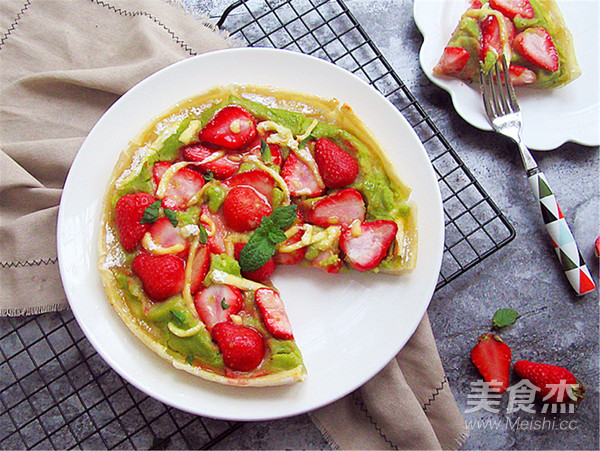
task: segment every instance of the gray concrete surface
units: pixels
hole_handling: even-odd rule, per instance
[[[467,123],[455,112],[448,94],[431,83],[422,72],[417,60],[422,38],[412,19],[412,0],[347,0],[346,4],[362,25],[394,69],[408,86],[481,184],[515,228],[517,236],[513,241],[480,264],[435,293],[430,305],[429,314],[447,375],[461,411],[466,411],[470,384],[479,377],[469,358],[470,351],[480,333],[488,329],[494,312],[500,307],[513,307],[523,316],[502,334],[513,350],[514,359],[528,359],[567,366],[587,385],[586,398],[574,414],[541,414],[541,404],[536,405],[536,413],[519,412],[508,415],[505,396],[498,414],[477,412],[463,415],[472,428],[464,449],[599,449],[598,389],[599,383],[599,314],[597,292],[581,298],[575,296],[563,276],[533,199],[515,147],[511,142],[493,133],[480,131]],[[550,152],[533,152],[552,185],[560,204],[594,276],[598,277],[598,262],[592,251],[594,238],[600,234],[598,149],[570,143]],[[219,444],[222,449],[251,448],[326,448],[327,444],[305,414],[297,417],[275,421],[247,424]],[[227,2],[199,2],[212,15],[217,16]]]

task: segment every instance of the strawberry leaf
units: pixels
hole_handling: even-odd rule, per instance
[[[511,308],[502,308],[497,310],[492,319],[494,327],[499,328],[505,327],[514,324],[520,316],[518,312]]]
[[[175,320],[176,320],[179,325],[184,325],[184,324],[186,320],[185,316],[180,312],[176,310],[170,310],[170,313]]]
[[[313,139],[314,139],[311,134],[298,143],[298,148],[300,149],[304,149],[309,141]]]
[[[229,308],[230,307],[229,303],[228,305],[225,298],[222,298],[221,302],[221,306],[223,310],[225,310]]]
[[[210,170],[206,170],[206,171],[203,176],[204,180],[207,182],[208,182],[214,179],[214,173]]]
[[[158,219],[161,203],[159,199],[148,206],[145,210],[143,214],[142,218],[140,222],[143,224],[148,223],[154,223]]]
[[[169,220],[173,226],[173,227],[177,227],[179,221],[178,221],[176,213],[172,210],[168,209],[164,209],[164,213],[165,215]]]

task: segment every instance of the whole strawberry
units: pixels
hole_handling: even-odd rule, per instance
[[[181,292],[183,288],[185,279],[185,264],[182,259],[174,255],[155,255],[147,253],[141,253],[134,258],[132,265],[134,273],[141,279],[144,291],[152,299],[158,301],[164,300]]]
[[[577,380],[573,374],[568,370],[562,367],[548,364],[537,363],[521,360],[515,363],[513,368],[516,374],[523,379],[527,379],[534,385],[540,389],[538,396],[543,400],[547,402],[556,403],[570,402],[577,403],[584,397],[585,388],[581,382]]]
[[[118,199],[115,208],[116,223],[119,234],[119,238],[122,246],[125,251],[130,252],[134,250],[140,242],[146,232],[148,231],[152,224],[148,223],[144,224],[141,222],[145,209],[157,200],[154,197],[147,193],[140,192],[127,194]]]
[[[315,144],[315,158],[324,183],[327,187],[332,189],[339,188],[346,186],[353,182],[358,174],[358,164],[354,158],[339,147],[334,143],[326,138],[319,138]]]
[[[471,359],[473,363],[479,371],[492,390],[498,393],[504,393],[509,385],[509,377],[511,358],[511,351],[508,345],[497,335],[490,333],[485,333],[478,338],[478,342],[471,352]],[[491,384],[492,381],[496,381],[495,383]]]
[[[252,328],[227,322],[220,322],[213,327],[212,332],[213,337],[222,352],[225,365],[235,371],[250,371],[258,367],[262,362],[264,355],[264,341],[262,335]]]

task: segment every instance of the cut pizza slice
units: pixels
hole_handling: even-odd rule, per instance
[[[347,271],[400,274],[415,268],[417,240],[416,209],[410,200],[410,190],[395,173],[383,149],[349,107],[338,102],[266,88],[246,87],[220,87],[180,104],[148,126],[122,155],[107,190],[100,240],[100,269],[110,302],[130,329],[148,346],[179,369],[218,383],[242,386],[282,385],[302,380],[307,371],[280,293],[269,281],[278,265],[296,265],[317,268],[331,274]]]
[[[492,68],[501,55],[505,54],[510,65],[509,74],[513,84],[545,89],[551,89],[566,85],[577,78],[581,73],[576,57],[572,37],[555,0],[473,0],[459,22],[433,71],[437,75],[451,76],[471,81],[478,81],[480,67],[487,72]]]

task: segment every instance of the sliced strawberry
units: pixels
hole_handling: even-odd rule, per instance
[[[291,151],[281,170],[281,176],[286,183],[292,196],[301,196],[314,197],[322,194],[325,190],[325,186],[321,186],[308,164],[296,156],[294,152]]]
[[[258,269],[254,271],[242,271],[242,276],[248,279],[253,280],[257,282],[264,282],[270,279],[275,269],[275,264],[273,259],[271,257],[264,265]],[[239,242],[234,245],[234,255],[235,259],[239,261],[242,248],[244,247],[246,243]]]
[[[343,227],[348,227],[355,220],[364,221],[366,210],[365,204],[361,193],[352,188],[346,188],[325,197],[316,202],[308,213],[307,217],[307,221],[313,224],[323,227],[327,227],[333,225],[339,225]]]
[[[133,193],[125,195],[118,199],[115,208],[115,213],[116,223],[119,234],[119,239],[122,246],[125,251],[130,252],[135,249],[151,226],[153,224],[147,223],[142,224],[141,222],[145,209],[157,200],[152,195],[145,193]]]
[[[319,138],[315,144],[315,160],[317,164],[324,183],[330,189],[341,188],[348,185],[353,182],[358,174],[359,169],[358,164],[354,158],[329,139],[325,138]]]
[[[145,293],[152,299],[156,301],[161,301],[173,296],[181,292],[183,288],[185,280],[185,262],[180,258],[173,255],[155,255],[147,253],[140,253],[134,259],[132,265],[133,271],[141,280]]]
[[[509,76],[512,84],[516,86],[521,85],[525,85],[530,84],[535,82],[537,78],[536,74],[531,70],[524,67],[515,65],[511,65],[509,69]]]
[[[281,167],[283,160],[280,144],[268,143],[270,154],[270,159],[265,160],[263,157],[264,163],[270,163]],[[262,158],[261,142],[263,139],[266,143],[269,136],[275,132],[268,132],[261,136],[257,136],[253,142],[248,146],[252,154]]]
[[[489,51],[495,52],[494,53],[499,56],[503,53],[502,43],[499,24],[495,15],[490,15],[480,22],[481,36],[480,60],[484,61]]]
[[[471,352],[471,359],[473,363],[479,371],[492,390],[498,393],[503,393],[507,388],[509,384],[509,374],[511,359],[511,350],[502,340],[499,336],[491,333],[486,333],[478,338],[478,342]]]
[[[232,150],[239,150],[251,142],[256,137],[257,133],[255,121],[254,117],[245,109],[240,106],[234,105],[229,105],[218,111],[200,132],[199,137],[201,141]]]
[[[167,170],[173,163],[166,161],[160,161],[156,163],[155,163],[153,167],[153,180],[156,188],[159,184],[162,177]]]
[[[215,325],[212,335],[222,352],[225,365],[229,368],[235,371],[239,371],[248,372],[258,367],[264,358],[265,348],[264,340],[261,334],[252,328],[227,322],[222,322]]]
[[[210,266],[211,254],[209,244],[204,245],[200,245],[197,250],[191,264],[191,268],[190,291],[192,295],[199,291],[202,286],[208,272]]]
[[[342,267],[342,261],[339,257],[338,253],[330,249],[319,252],[316,258],[311,261],[311,266],[324,270],[327,273],[334,274],[339,273]]]
[[[236,186],[229,190],[224,200],[222,205],[225,224],[236,232],[246,232],[256,229],[260,224],[262,217],[272,214],[272,207],[265,197],[255,189],[249,186]]]
[[[267,329],[275,338],[289,340],[293,339],[293,334],[291,325],[283,304],[278,292],[269,288],[259,288],[255,293],[255,300],[261,311],[264,322]]]
[[[194,302],[198,315],[210,332],[216,324],[229,320],[230,316],[239,312],[243,305],[243,296],[241,291],[237,288],[233,286],[221,284],[213,284],[203,288],[194,295]]]
[[[225,239],[227,231],[222,213],[212,213],[209,209],[207,204],[204,204],[201,209],[200,222],[207,230],[214,231],[208,238],[208,244],[212,253],[220,254],[225,252]]]
[[[184,259],[185,259],[189,248],[189,243],[184,237],[180,235],[178,228],[174,227],[167,217],[162,216],[154,222],[148,232],[151,236],[153,243],[160,249],[156,249],[152,247],[147,249],[149,252],[157,254],[162,253],[170,247],[173,251],[167,253],[174,254]]]
[[[559,67],[559,62],[558,53],[550,35],[543,27],[533,27],[525,30],[517,35],[513,42],[514,49],[529,62],[541,68],[551,71],[557,71]]]
[[[469,60],[470,54],[466,49],[459,47],[445,47],[441,57],[438,63],[433,69],[434,73],[441,75],[455,75],[460,73],[464,68]]]
[[[182,210],[186,209],[190,200],[198,193],[205,183],[204,177],[198,172],[187,167],[182,167],[174,173],[168,183],[162,203],[163,208],[175,210]],[[163,168],[163,164],[154,173],[156,178]],[[160,176],[162,181],[164,171]]]
[[[490,6],[494,9],[501,12],[507,17],[511,19],[518,15],[524,18],[528,19],[532,19],[535,17],[535,13],[533,9],[529,0],[490,0]]]
[[[471,4],[470,9],[480,9],[482,8],[482,4],[480,0],[472,0]]]
[[[236,186],[249,186],[255,189],[266,197],[271,204],[272,200],[273,190],[275,186],[275,181],[271,175],[265,171],[256,169],[236,174],[226,182],[226,185],[232,188]]]
[[[344,230],[340,238],[340,247],[345,254],[350,265],[357,271],[368,271],[374,269],[381,261],[385,256],[392,242],[394,241],[398,228],[397,224],[393,221],[389,220],[377,220],[362,223],[359,228],[353,227]]]
[[[296,264],[303,260],[306,254],[306,247],[302,247],[298,249],[291,252],[284,252],[276,251],[273,257],[275,264],[292,265]],[[305,232],[304,230],[299,230],[299,231],[282,243],[281,246],[287,246],[291,245],[300,241]]]
[[[203,173],[210,171],[216,179],[221,180],[227,179],[234,175],[239,169],[241,162],[238,156],[230,155],[225,155],[217,159],[200,165],[198,166]],[[205,160],[218,150],[218,149],[211,148],[200,143],[195,143],[184,147],[182,152],[183,158],[187,161],[201,162]]]

